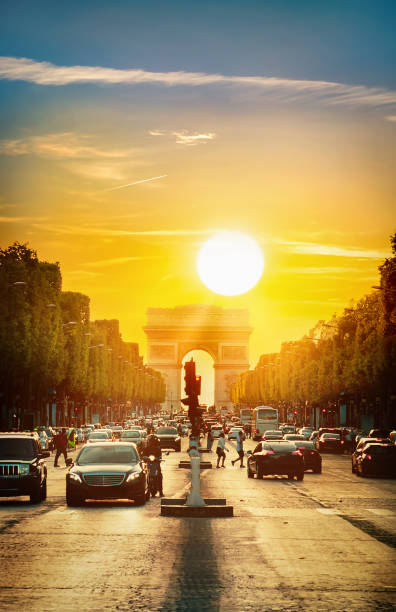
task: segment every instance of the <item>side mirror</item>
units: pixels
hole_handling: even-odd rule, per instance
[[[164,453],[163,454],[167,456],[169,455],[169,451],[164,451]]]
[[[252,453],[251,449],[250,451],[249,449],[246,454],[249,455],[253,454]]]
[[[71,458],[67,458],[66,461],[66,466],[70,466],[74,464],[73,459]]]

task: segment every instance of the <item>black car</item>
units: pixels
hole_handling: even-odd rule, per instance
[[[155,430],[155,434],[159,440],[160,445],[162,449],[167,449],[171,448],[179,452],[181,451],[181,439],[178,433],[176,428],[172,427],[159,427]]]
[[[258,479],[266,475],[287,475],[290,481],[295,477],[299,480],[303,480],[304,476],[304,462],[302,453],[297,449],[294,443],[283,440],[261,441],[255,448],[252,454],[248,450],[247,465],[247,474],[249,478],[253,478],[255,473]]]
[[[29,495],[31,503],[38,503],[45,500],[47,496],[47,469],[43,459],[50,456],[50,451],[42,451],[38,444],[36,436],[25,433],[2,433],[0,436],[0,497],[7,497]]]
[[[133,499],[136,505],[144,505],[149,496],[147,473],[147,468],[145,463],[141,461],[135,444],[128,442],[106,442],[83,446],[66,475],[66,501],[69,506],[79,506],[87,499],[103,500],[108,499]]]
[[[316,439],[315,444],[316,450],[323,452],[335,452],[342,453],[344,450],[344,442],[341,438],[341,434],[326,432]]]
[[[294,442],[296,449],[302,453],[304,461],[304,470],[311,470],[315,473],[322,473],[322,458],[319,452],[315,448],[313,441],[303,440],[297,440]]]
[[[385,476],[395,478],[396,476],[396,446],[392,444],[372,443],[374,444],[365,444],[361,453],[356,460],[355,469],[357,476]]]
[[[351,456],[351,461],[352,473],[356,473],[357,460],[364,451],[367,444],[381,443],[385,444],[389,444],[390,442],[389,438],[374,438],[364,437],[359,440],[354,451]]]

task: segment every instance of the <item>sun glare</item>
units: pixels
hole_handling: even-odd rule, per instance
[[[199,253],[197,261],[197,270],[202,281],[209,289],[218,294],[229,296],[239,295],[245,293],[254,287],[261,277],[264,266],[264,259],[263,254],[259,246],[251,237],[239,232],[226,231],[217,234],[204,243]]]

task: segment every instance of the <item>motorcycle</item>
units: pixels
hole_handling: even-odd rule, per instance
[[[158,493],[162,493],[162,476],[160,468],[160,464],[163,460],[158,458],[153,455],[148,456],[143,458],[147,465],[148,471],[148,487],[150,495],[153,497]]]

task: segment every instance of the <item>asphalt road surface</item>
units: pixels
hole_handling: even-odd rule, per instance
[[[48,501],[32,506],[26,498],[0,499],[0,611],[98,611],[105,610],[192,611],[345,611],[396,610],[396,480],[359,478],[352,474],[349,456],[323,455],[323,474],[306,474],[302,482],[270,477],[259,480],[247,478],[246,470],[231,466],[231,459],[236,457],[235,444],[227,443],[229,447],[225,469],[215,469],[215,452],[211,456],[214,469],[202,472],[202,492],[205,497],[225,497],[234,507],[234,518],[190,519],[160,517],[160,498],[151,499],[144,507],[135,507],[133,502],[87,502],[83,508],[67,508],[65,500],[65,467],[54,469],[52,456],[48,461]],[[182,497],[188,488],[188,470],[178,469],[178,462],[186,454],[171,452],[164,463],[164,492],[167,497]],[[244,448],[253,448],[254,442],[247,441]]]

